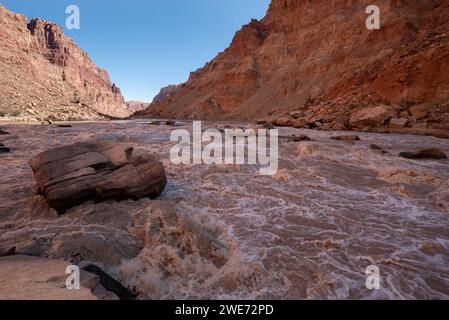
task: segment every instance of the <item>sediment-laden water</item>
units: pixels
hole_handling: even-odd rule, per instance
[[[0,142],[11,148],[11,153],[0,155],[0,252],[16,246],[17,252],[76,261],[88,260],[99,264],[145,299],[189,298],[194,299],[254,298],[295,299],[409,299],[449,298],[449,160],[416,161],[397,157],[400,152],[436,147],[449,154],[449,141],[432,137],[360,133],[361,141],[351,142],[336,141],[329,138],[340,133],[290,129],[281,129],[281,136],[304,132],[315,141],[294,143],[281,138],[279,172],[274,176],[261,176],[257,166],[233,165],[175,165],[170,162],[169,154],[173,143],[169,141],[172,126],[151,126],[144,120],[136,121],[73,124],[72,129],[53,126],[7,125],[1,127],[12,134],[0,136]],[[137,152],[152,152],[165,164],[169,182],[164,193],[158,200],[88,203],[72,209],[60,218],[47,207],[35,190],[32,173],[27,163],[32,157],[49,148],[88,140],[108,140],[133,144]],[[370,264],[380,267],[381,290],[369,291],[365,285],[365,270]],[[386,150],[388,154],[369,148],[372,143]],[[179,128],[191,129],[191,122],[183,122]],[[204,123],[208,127],[220,126],[224,124]]]

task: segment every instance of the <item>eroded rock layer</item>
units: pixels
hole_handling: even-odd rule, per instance
[[[94,143],[80,143],[48,150],[34,157],[29,163],[33,171],[38,189],[48,202],[50,206],[60,213],[64,213],[66,209],[90,200],[119,199],[139,199],[145,197],[157,197],[162,193],[167,182],[163,165],[148,155],[132,156],[133,148],[128,145],[102,141]]]

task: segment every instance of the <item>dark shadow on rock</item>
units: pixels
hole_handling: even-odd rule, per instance
[[[129,289],[125,287],[119,282],[101,269],[97,265],[90,264],[81,268],[83,270],[98,276],[100,280],[100,283],[105,289],[114,293],[122,300],[135,300],[139,294],[132,293]]]
[[[16,247],[12,247],[14,248],[9,249],[7,252],[3,253],[0,252],[0,257],[5,257],[12,256],[16,255]]]
[[[0,144],[0,154],[7,153],[11,152],[10,151],[10,148],[9,148],[3,145],[5,144],[1,143]]]
[[[436,148],[432,148],[428,149],[425,149],[418,152],[404,152],[400,153],[400,157],[408,159],[417,160],[422,160],[431,159],[438,160],[447,159],[447,155],[445,153],[440,150]]]

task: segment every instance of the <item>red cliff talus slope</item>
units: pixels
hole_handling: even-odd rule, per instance
[[[230,46],[202,68],[191,74],[189,80],[180,86],[163,100],[158,99],[142,116],[193,118],[275,119],[288,114],[284,122],[328,129],[369,129],[373,127],[392,129],[413,128],[424,128],[449,129],[449,3],[445,0],[415,0],[407,1],[379,0],[375,2],[381,9],[381,30],[367,30],[365,22],[368,16],[364,11],[373,1],[325,0],[273,0],[265,18],[260,21],[254,20],[237,32]],[[365,107],[376,107],[371,117],[371,110]]]
[[[107,71],[98,68],[89,58],[86,53],[70,39],[64,35],[62,29],[58,25],[38,19],[33,19],[29,24],[25,16],[13,13],[0,5],[0,116],[9,116],[29,118],[39,118],[47,116],[62,120],[75,119],[97,119],[106,116],[123,117],[129,114],[119,89],[111,82]]]

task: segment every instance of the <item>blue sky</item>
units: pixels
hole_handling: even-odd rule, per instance
[[[122,90],[125,99],[149,101],[156,95],[161,87],[186,81],[190,72],[202,66],[230,44],[234,33],[253,18],[259,19],[264,16],[269,4],[270,0],[96,0],[0,0],[1,4],[15,12],[25,14],[28,18],[37,17],[55,22],[65,27],[66,14],[65,10],[68,5],[76,5],[80,8],[81,18],[81,30],[65,30],[66,34],[72,38],[85,50],[96,64],[108,70],[112,79]]]

